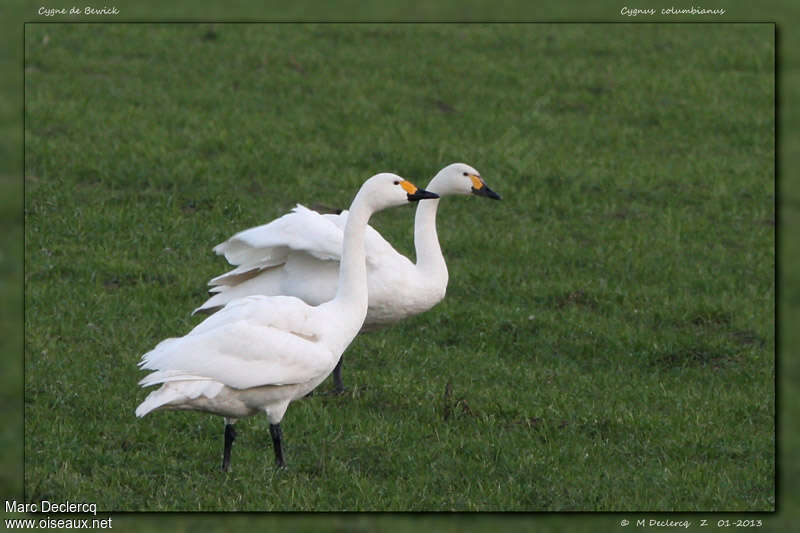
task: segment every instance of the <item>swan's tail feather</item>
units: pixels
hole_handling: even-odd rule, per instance
[[[226,286],[220,287],[218,291],[192,312],[193,315],[199,313],[212,314],[225,306],[233,300],[259,293],[253,291],[247,286]]]
[[[193,310],[191,314],[195,315],[199,313],[211,315],[226,305],[230,298],[225,293],[219,293],[212,296],[200,306]]]
[[[162,406],[171,400],[161,393],[161,389],[159,389],[150,393],[140,405],[135,409],[135,415],[140,418],[152,411]]]
[[[202,313],[212,314],[232,301],[236,299],[258,294],[259,295],[273,296],[281,294],[281,277],[279,272],[271,269],[254,271],[257,275],[237,284],[229,285],[220,285],[216,286],[211,289],[211,296],[200,306],[191,314]]]
[[[142,417],[156,409],[167,406],[172,406],[178,408],[183,404],[187,404],[201,396],[212,399],[223,389],[224,384],[205,378],[181,374],[176,371],[168,371],[164,372],[155,372],[142,379],[138,384],[146,386],[162,383],[160,388],[150,393],[140,405],[136,408],[135,413],[137,417]]]

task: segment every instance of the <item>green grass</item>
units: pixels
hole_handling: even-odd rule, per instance
[[[332,25],[71,25],[26,26],[25,499],[93,501],[103,510],[196,510],[767,511],[775,509],[775,334],[774,33],[772,25]],[[451,275],[447,298],[431,311],[387,330],[359,337],[346,353],[344,378],[351,391],[343,397],[317,395],[291,405],[283,422],[289,470],[274,471],[265,416],[240,422],[231,475],[220,474],[222,419],[197,413],[156,413],[138,421],[132,411],[147,393],[138,387],[138,358],[165,337],[183,335],[199,320],[188,315],[205,297],[205,282],[226,268],[210,248],[236,231],[274,219],[297,203],[346,206],[364,178],[378,171],[396,171],[422,185],[442,166],[458,159],[474,165],[504,200],[447,199],[440,208],[438,228]],[[411,254],[412,209],[377,214],[373,222],[399,250]]]

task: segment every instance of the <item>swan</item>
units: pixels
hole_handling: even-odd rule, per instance
[[[239,232],[213,249],[218,255],[222,255],[236,268],[209,281],[212,296],[192,313],[213,313],[235,298],[256,294],[295,296],[314,306],[329,300],[336,294],[338,262],[341,256],[343,232],[349,217],[347,210],[338,215],[318,213],[298,204],[291,212],[269,223]],[[414,240],[417,260],[416,264],[398,252],[371,226],[367,226],[365,239],[368,279],[369,307],[362,331],[375,330],[428,310],[444,298],[448,281],[448,271],[439,243],[436,228],[436,216],[439,200],[435,199],[418,205],[415,217]],[[501,197],[488,187],[476,169],[464,163],[454,163],[445,167],[432,178],[426,189],[440,196],[472,194],[494,199]],[[344,391],[341,375],[342,358],[333,371],[335,392],[340,393]]]
[[[280,423],[290,402],[306,395],[324,380],[361,328],[367,313],[368,302],[364,242],[369,217],[378,210],[416,200],[438,198],[435,194],[419,188],[395,174],[383,173],[372,177],[363,184],[353,200],[344,233],[337,288],[333,299],[320,305],[310,305],[295,297],[254,295],[232,301],[222,310],[207,318],[183,337],[165,339],[141,357],[140,368],[153,371],[138,383],[144,387],[161,384],[160,388],[150,393],[134,411],[138,418],[158,409],[197,410],[223,416],[225,424],[222,470],[229,471],[231,449],[235,436],[234,425],[238,419],[265,411],[268,418],[277,467],[285,467]]]

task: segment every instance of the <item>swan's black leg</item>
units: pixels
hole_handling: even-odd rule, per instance
[[[276,461],[276,467],[282,468],[286,466],[284,458],[282,440],[282,431],[279,423],[277,424],[270,424],[270,433],[272,438]]]
[[[341,394],[345,392],[345,390],[342,379],[341,374],[342,367],[343,363],[343,356],[341,356],[338,362],[333,371],[334,393]]]
[[[224,446],[222,470],[226,472],[230,472],[230,462],[231,450],[234,439],[235,441],[236,433],[233,424],[226,422],[224,434]]]

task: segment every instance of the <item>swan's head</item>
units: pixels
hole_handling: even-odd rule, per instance
[[[467,195],[472,194],[498,200],[502,198],[487,186],[477,170],[467,164],[461,163],[454,163],[442,169],[431,181],[428,186],[428,189],[442,196],[447,195]]]
[[[439,198],[439,195],[418,187],[409,181],[395,174],[389,173],[382,173],[371,177],[363,184],[358,194],[366,199],[374,212],[383,209],[425,199]]]

